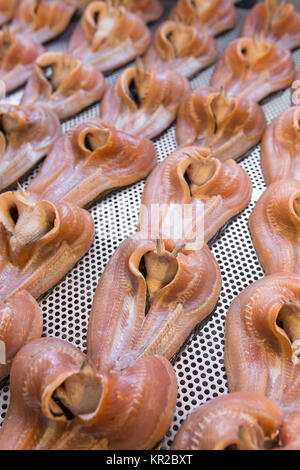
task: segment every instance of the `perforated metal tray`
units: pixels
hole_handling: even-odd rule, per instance
[[[178,398],[174,420],[162,444],[162,448],[169,449],[182,420],[195,408],[207,401],[228,392],[223,359],[224,337],[224,326],[226,313],[231,302],[241,291],[254,281],[263,276],[263,272],[255,254],[248,228],[248,218],[255,204],[265,187],[260,165],[260,146],[256,146],[242,158],[240,164],[250,175],[253,186],[253,194],[249,206],[216,236],[210,246],[220,266],[223,286],[215,311],[198,327],[177,357],[174,365],[178,380]],[[142,194],[145,182],[141,181],[124,189],[113,192],[91,207],[90,211],[95,221],[96,234],[94,242],[90,250],[64,279],[40,301],[44,319],[43,335],[65,339],[85,351],[88,319],[94,293],[100,276],[109,259],[121,242],[135,232]],[[290,89],[277,93],[264,100],[262,104],[268,123],[290,106]],[[159,162],[177,148],[174,125],[154,141]],[[233,30],[217,38],[219,55],[229,43],[238,36],[247,11],[239,9],[238,14],[239,19],[238,24]],[[62,124],[63,131],[69,130],[77,123],[87,118],[99,116],[99,104],[90,107]],[[63,51],[75,23],[73,23],[61,37],[47,45],[48,50]],[[213,70],[211,66],[191,80],[192,88],[208,85]],[[9,403],[9,386],[4,386],[0,392],[0,424],[3,420]],[[22,95],[22,90],[7,97],[4,101],[17,105]],[[105,77],[107,85],[111,84],[122,69]],[[292,54],[298,70],[300,69],[300,49]],[[25,187],[38,170],[39,166],[21,184]],[[165,19],[171,4],[176,2],[166,1]],[[155,30],[157,23],[150,27]]]

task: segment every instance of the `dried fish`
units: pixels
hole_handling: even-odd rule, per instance
[[[171,365],[166,359],[158,356],[149,356],[142,358],[124,370],[107,372],[96,371],[90,359],[68,342],[54,338],[43,338],[31,342],[22,348],[13,362],[10,381],[11,397],[10,405],[0,433],[0,448],[9,450],[69,450],[110,450],[139,450],[150,449],[162,439],[172,421],[176,402],[177,390],[176,377]]]
[[[274,402],[286,416],[299,410],[300,398],[300,275],[293,273],[280,273],[267,276],[253,283],[234,299],[226,315],[225,344],[225,354],[224,358],[229,389],[230,392],[255,392],[265,396]]]
[[[261,164],[265,180],[268,185],[275,181],[286,178],[292,178],[300,181],[300,106],[294,106],[280,114],[268,127],[263,136],[261,147]]]
[[[75,2],[72,0],[54,0],[50,1],[46,0],[22,0],[18,7],[13,20],[9,27],[12,32],[30,37],[37,43],[44,43],[54,38],[62,33],[67,27],[77,7]]]
[[[299,239],[300,217],[299,194],[300,196],[300,181],[292,179],[287,178],[274,182],[266,189],[257,202],[249,219],[249,226],[255,248],[260,262],[266,274],[285,272],[300,273],[300,246]]]
[[[169,19],[202,28],[204,25],[211,35],[217,35],[234,27],[237,21],[237,13],[232,1],[230,0],[179,0],[172,10],[169,16]]]
[[[263,33],[268,41],[275,42],[284,49],[293,49],[300,46],[300,14],[295,11],[293,4],[275,0],[265,0],[265,1],[254,6],[248,14],[245,21],[242,29],[241,36],[253,37],[254,36]]]
[[[39,160],[50,152],[57,138],[61,136],[61,129],[59,121],[55,113],[44,105],[30,107],[16,106],[5,104],[0,105],[0,191],[10,186],[33,167]]]
[[[30,37],[11,33],[7,27],[3,26],[0,32],[0,79],[5,83],[5,90],[7,93],[12,91],[23,84],[31,75],[36,58],[46,50],[42,46],[38,44]]]
[[[185,95],[178,110],[176,130],[176,135],[177,141],[181,146],[192,145],[206,147],[210,149],[214,157],[221,160],[234,159],[238,158],[259,142],[262,136],[266,126],[266,121],[264,113],[261,107],[256,103],[246,98],[242,98],[235,96],[229,98],[224,90],[219,91],[210,87],[204,87],[193,90]]]
[[[294,82],[292,83],[291,104],[294,105],[300,105],[300,72],[299,70],[296,74]]]
[[[0,358],[0,381],[9,374],[12,361],[14,357],[24,344],[38,338],[42,335],[42,315],[38,303],[27,291],[23,290],[16,293],[4,302],[0,299],[0,342],[2,346]]]
[[[146,239],[142,233],[137,233],[124,241],[116,251],[101,276],[94,298],[89,321],[88,336],[88,353],[99,370],[121,370],[131,364],[138,358],[154,354],[158,354],[170,359],[179,349],[195,326],[211,313],[217,301],[221,286],[220,270],[214,257],[206,245],[199,249],[189,249],[180,242],[176,244],[171,240],[156,240]]]
[[[19,290],[25,289],[36,298],[40,296],[56,284],[76,263],[88,250],[93,240],[94,232],[94,223],[91,215],[86,211],[72,204],[63,202],[55,204],[45,200],[34,202],[28,198],[24,191],[20,188],[18,192],[7,192],[0,195],[0,270],[1,276],[0,297],[6,299]]]
[[[238,392],[218,397],[201,406],[193,411],[182,424],[175,438],[171,448],[173,450],[263,450],[275,443],[282,417],[280,410],[268,399],[259,394],[243,392]]]
[[[110,86],[105,94],[100,106],[100,115],[102,119],[119,129],[132,135],[138,136],[141,135],[148,138],[153,138],[158,135],[170,125],[176,118],[177,110],[184,93],[190,90],[190,86],[187,79],[172,71],[167,70],[163,72],[159,72],[155,70],[146,70],[141,62],[137,62],[136,66],[130,67],[123,71],[117,80]]]
[[[138,56],[144,53],[151,41],[151,33],[141,18],[127,10],[122,6],[114,5],[110,2],[97,1],[88,5],[79,24],[75,29],[70,39],[68,46],[68,51],[74,59],[78,59],[84,64],[88,63],[92,65],[97,69],[101,71],[107,71],[121,66],[133,60]]]
[[[185,77],[190,77],[213,63],[217,59],[218,51],[217,44],[213,37],[203,27],[202,29],[172,21],[165,21],[155,32],[152,44],[146,53],[143,59],[146,69],[164,71],[170,69],[180,74]]]
[[[116,4],[122,5],[128,10],[140,16],[146,23],[155,21],[159,19],[163,12],[163,6],[159,0],[115,0]],[[114,0],[111,1],[114,2]]]
[[[142,206],[139,225],[141,231],[149,234],[149,230],[157,226],[160,235],[168,236],[169,221],[173,209],[179,208],[185,226],[191,223],[190,219],[199,217],[198,230],[203,229],[203,242],[208,242],[223,225],[228,220],[243,210],[249,203],[252,191],[251,181],[247,173],[236,163],[232,160],[221,162],[213,157],[209,150],[196,147],[183,147],[173,153],[157,166],[147,180],[142,199]],[[190,205],[190,210],[186,209]]]
[[[224,88],[228,96],[237,96],[258,102],[273,92],[283,89],[291,85],[295,76],[295,66],[291,55],[289,51],[281,48],[278,44],[269,42],[262,34],[260,37],[255,36],[251,38],[245,37],[237,39],[231,42],[225,50],[217,63],[212,76],[210,84],[211,86],[219,89]]]
[[[82,207],[93,201],[102,193],[110,189],[131,184],[143,178],[150,172],[156,161],[156,153],[153,143],[144,137],[133,137],[115,129],[99,119],[91,118],[76,125],[73,129],[56,141],[52,151],[45,160],[39,172],[29,185],[27,191],[31,198],[38,199],[45,199],[52,202],[67,201]]]
[[[45,104],[55,112],[61,120],[74,115],[92,104],[100,100],[105,90],[105,81],[102,73],[94,68],[92,65],[83,65],[80,60],[76,60],[64,53],[49,52],[41,55],[36,61],[33,72],[26,85],[21,102],[22,105],[27,106]]]

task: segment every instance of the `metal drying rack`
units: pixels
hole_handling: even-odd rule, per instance
[[[241,157],[239,163],[249,173],[253,187],[252,200],[244,211],[228,223],[213,239],[209,245],[220,266],[222,278],[222,288],[217,305],[213,313],[198,326],[177,356],[174,365],[178,380],[178,394],[176,411],[173,422],[161,445],[162,449],[168,450],[181,423],[193,409],[214,398],[228,392],[225,370],[223,361],[224,339],[224,326],[226,313],[232,301],[239,293],[253,282],[264,275],[257,258],[248,229],[248,218],[257,200],[265,188],[260,162],[260,144]],[[86,347],[86,337],[89,315],[95,290],[100,276],[109,259],[122,241],[136,231],[137,220],[145,181],[141,181],[128,187],[115,191],[104,197],[89,209],[94,219],[96,233],[94,242],[88,253],[83,257],[66,277],[39,301],[44,320],[43,336],[56,337],[65,339],[84,351]],[[290,106],[291,90],[287,89],[273,94],[261,103],[268,123]],[[154,140],[159,162],[176,149],[175,125]],[[238,8],[238,23],[234,29],[216,38],[220,54],[230,42],[239,36],[242,24],[248,11]],[[95,104],[62,123],[63,132],[67,131],[79,122],[92,117],[99,117],[99,104]],[[47,51],[63,51],[66,47],[68,39],[77,21],[73,21],[63,35],[46,45]],[[197,74],[190,82],[192,89],[208,85],[214,65]],[[9,386],[5,385],[0,391],[0,425],[4,419],[9,402]],[[168,12],[175,1],[164,1],[165,12],[161,20],[150,26],[153,32],[160,23],[166,19]],[[4,103],[19,104],[23,89],[7,96]],[[110,85],[125,67],[105,76],[106,84]],[[40,168],[39,164],[27,177],[20,181],[25,188]],[[292,53],[296,68],[300,70],[300,49]]]

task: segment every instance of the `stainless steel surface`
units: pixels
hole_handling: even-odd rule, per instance
[[[253,186],[252,200],[247,208],[237,217],[228,224],[225,229],[212,243],[211,248],[219,263],[221,270],[223,285],[217,307],[211,316],[199,326],[178,356],[174,364],[179,388],[175,417],[162,445],[168,450],[181,422],[194,408],[211,399],[227,392],[226,376],[223,363],[224,325],[227,309],[234,298],[245,288],[263,275],[253,247],[247,224],[248,218],[257,200],[265,187],[260,165],[260,146],[256,146],[243,159],[240,164],[250,175]],[[81,349],[85,350],[88,319],[94,293],[100,276],[109,259],[122,240],[135,232],[144,181],[112,193],[104,198],[90,209],[95,221],[96,235],[91,249],[66,277],[41,300],[40,304],[44,318],[44,335],[62,338],[69,341]],[[290,105],[290,89],[277,93],[264,100],[262,105],[269,123]],[[175,125],[154,141],[160,162],[176,148]],[[220,53],[238,35],[247,10],[239,10],[239,22],[235,29],[217,38]],[[86,118],[100,116],[98,103],[63,123],[63,130],[67,131],[78,122]],[[193,88],[208,85],[214,67],[209,67],[190,81]],[[6,385],[0,392],[0,418],[2,423],[9,401],[9,389]],[[73,25],[62,37],[48,45],[47,50],[62,50],[65,46]],[[17,104],[23,91],[19,91],[8,97],[5,101]],[[107,75],[106,81],[109,86],[120,72],[120,71]],[[300,49],[292,54],[298,68],[300,70]],[[36,172],[37,167],[23,183],[24,187]],[[173,2],[163,2],[169,4]]]

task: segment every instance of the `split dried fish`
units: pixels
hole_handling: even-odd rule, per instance
[[[146,69],[163,71],[170,69],[179,73],[183,76],[189,78],[206,67],[214,63],[217,58],[218,52],[217,44],[214,38],[203,27],[202,29],[172,21],[166,21],[155,32],[152,44],[146,53],[143,59]]]
[[[183,423],[176,436],[170,450],[300,450],[300,412],[298,411],[282,419],[280,409],[268,399],[259,394],[247,392],[235,392],[214,399],[193,411]]]
[[[88,5],[84,13],[80,22],[73,32],[68,45],[68,52],[74,59],[78,59],[84,64],[90,64],[100,71],[108,71],[126,64],[145,52],[151,41],[151,33],[141,18],[127,10],[122,6],[114,5],[110,2],[97,1]]]
[[[274,182],[266,189],[257,202],[249,219],[249,226],[255,248],[260,262],[266,274],[285,272],[300,272],[300,244],[299,240],[300,220],[300,181],[292,179],[287,178]]]
[[[97,371],[88,357],[68,342],[54,338],[43,338],[32,341],[21,349],[12,365],[10,381],[11,399],[8,411],[0,432],[0,448],[9,450],[81,450],[143,450],[153,448],[164,436],[173,418],[177,393],[176,376],[169,362],[164,358],[157,356],[149,356],[142,358],[124,370],[107,372]]]
[[[218,35],[234,27],[237,21],[237,12],[231,0],[179,0],[170,13],[169,18],[183,23],[202,28],[204,25],[211,35]]]
[[[2,104],[0,107],[0,191],[10,186],[31,169],[39,160],[50,152],[57,138],[61,137],[61,129],[59,121],[55,113],[44,105],[29,107]]]
[[[286,416],[298,411],[300,403],[300,275],[291,272],[270,275],[256,281],[241,293],[237,297],[232,303],[226,315],[225,342],[225,353],[224,358],[229,389],[230,392],[255,392],[265,396],[274,402]]]
[[[300,106],[294,106],[284,112],[276,118],[273,121],[268,127],[263,136],[261,147],[261,164],[265,180],[268,185],[275,181],[286,178],[292,178],[300,181]]]
[[[146,23],[156,21],[160,18],[163,12],[163,8],[162,3],[158,0],[110,0],[114,3],[118,5],[122,5],[128,10],[140,16]]]
[[[172,209],[180,209],[186,227],[193,222],[193,218],[197,217],[198,230],[203,229],[203,239],[206,244],[226,222],[245,208],[251,199],[252,187],[248,174],[233,160],[222,162],[214,158],[209,150],[196,147],[183,147],[173,153],[157,165],[147,180],[142,199],[142,209],[140,214],[139,227],[142,232],[149,233],[153,226],[157,226],[161,235],[167,236]],[[186,210],[188,205],[192,206],[190,211]]]
[[[41,55],[36,61],[33,72],[26,85],[21,101],[21,105],[28,106],[45,104],[55,112],[61,120],[74,115],[90,105],[100,100],[104,93],[105,89],[105,81],[102,73],[94,68],[92,65],[83,65],[80,60],[76,60],[64,53],[49,52]]]
[[[173,442],[171,449],[174,450],[263,450],[276,443],[276,439],[282,418],[280,410],[268,399],[259,394],[242,392],[238,392],[218,397],[204,404],[192,412],[182,424]]]
[[[121,370],[131,364],[138,358],[157,353],[169,359],[177,352],[196,325],[211,313],[217,301],[221,286],[221,280],[219,267],[214,257],[206,245],[199,249],[190,249],[180,242],[176,244],[171,240],[156,240],[146,239],[142,233],[138,233],[125,240],[115,252],[100,278],[93,302],[88,329],[88,353],[98,370]]]
[[[214,157],[223,161],[231,158],[235,159],[241,156],[259,142],[262,136],[266,126],[266,121],[264,113],[261,107],[256,103],[250,100],[236,96],[231,97],[227,96],[224,90],[219,91],[210,87],[204,87],[193,90],[185,95],[178,110],[176,129],[176,139],[180,146],[192,145],[204,147],[208,147],[211,151]]]
[[[23,290],[16,293],[5,301],[0,300],[0,342],[2,346],[0,358],[0,381],[9,374],[13,358],[22,347],[31,340],[39,338],[42,334],[42,327],[43,323],[41,311],[37,302],[27,291]]]
[[[102,119],[119,129],[132,135],[138,136],[141,135],[148,138],[153,138],[158,135],[168,127],[176,118],[177,110],[184,93],[190,90],[190,85],[187,79],[178,74],[168,70],[161,72],[154,70],[146,70],[141,62],[138,62],[136,66],[130,67],[123,71],[116,81],[110,86],[105,94],[100,106],[100,115]]]
[[[300,71],[297,71],[295,77],[293,84],[292,82],[291,97],[291,104],[294,105],[300,105]]]
[[[91,215],[86,211],[72,204],[63,202],[55,204],[45,200],[34,202],[30,200],[21,188],[18,192],[7,192],[0,195],[0,270],[1,276],[0,297],[6,299],[19,290],[26,289],[33,297],[38,298],[57,283],[77,262],[88,250],[93,240],[94,234],[94,223]]]
[[[280,409],[270,400],[259,394],[247,392],[234,392],[227,395],[221,396],[214,399],[194,410],[182,424],[172,444],[171,450],[300,450],[299,434],[300,430],[300,411],[296,412],[283,419]]]
[[[46,0],[22,0],[19,5],[15,14],[14,18],[9,27],[12,32],[27,36],[39,44],[44,43],[54,38],[62,33],[67,27],[76,9],[76,3],[71,0],[54,0],[50,1]]]
[[[108,190],[133,183],[145,177],[156,163],[156,153],[153,143],[144,137],[133,137],[119,131],[100,120],[91,118],[76,125],[73,129],[56,141],[52,151],[45,160],[39,172],[27,187],[27,194],[34,199],[45,199],[52,202],[67,201],[82,207],[93,201],[101,194]]]
[[[293,49],[300,46],[300,14],[295,11],[293,4],[275,0],[265,0],[265,1],[254,6],[248,14],[245,21],[242,29],[241,36],[251,37],[263,33],[268,41],[277,42],[282,48]]]
[[[7,27],[3,26],[0,32],[0,79],[5,83],[5,91],[8,93],[12,91],[25,83],[31,75],[33,70],[35,61],[38,56],[42,54],[45,50],[42,46],[38,44],[30,37],[11,33]]]
[[[273,92],[283,89],[291,85],[295,76],[295,66],[291,55],[289,51],[281,48],[278,44],[269,42],[263,35],[259,36],[239,38],[231,42],[225,50],[217,63],[212,76],[210,84],[211,86],[219,89],[224,88],[228,96],[237,96],[258,102]]]

